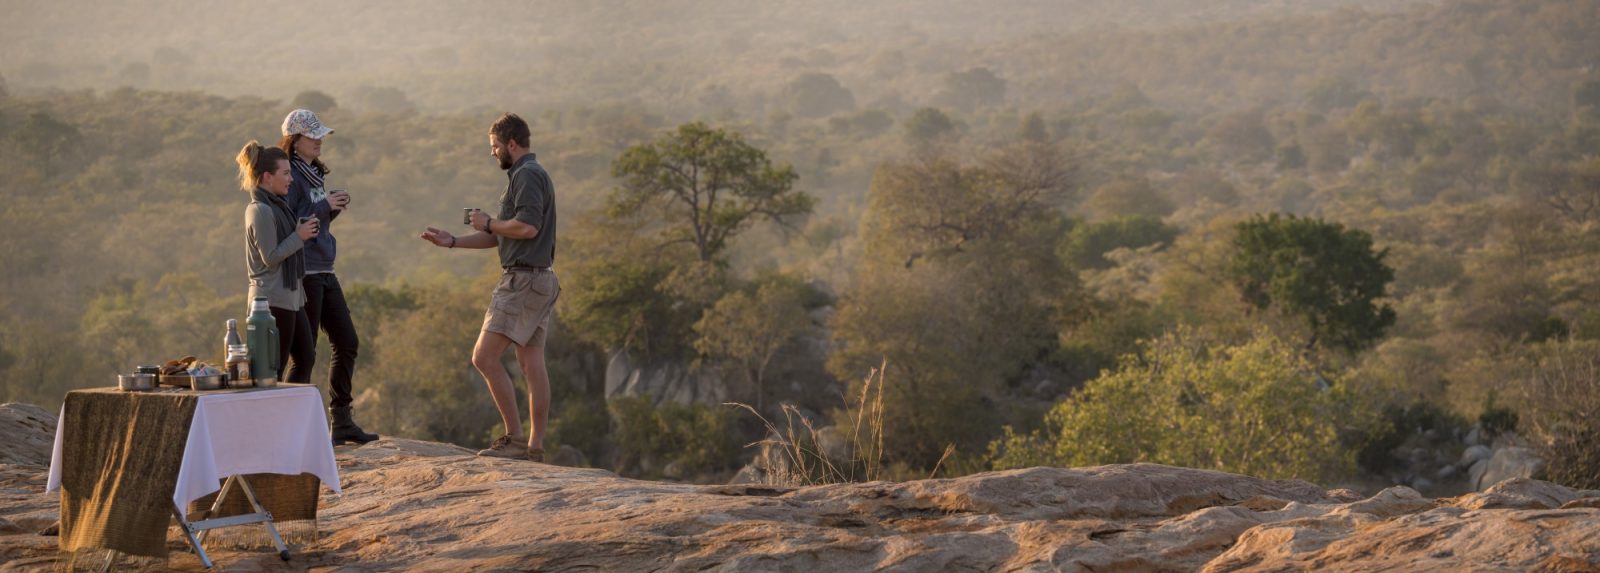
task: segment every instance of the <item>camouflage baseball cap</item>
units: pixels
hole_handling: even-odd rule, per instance
[[[314,139],[321,139],[335,130],[323,125],[315,113],[306,109],[296,109],[288,114],[282,126],[283,135],[301,134]]]

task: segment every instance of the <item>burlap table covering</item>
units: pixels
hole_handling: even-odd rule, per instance
[[[70,553],[93,549],[109,549],[136,556],[165,557],[167,528],[172,518],[172,496],[198,396],[193,393],[171,392],[121,392],[111,388],[68,392],[64,405],[62,423],[61,521],[59,544],[62,551]]]
[[[150,392],[123,392],[112,388],[70,391],[63,406],[60,550],[71,555],[90,550],[112,550],[133,556],[165,558],[168,526],[172,523],[172,497],[200,392],[166,389]],[[278,522],[305,521],[305,525],[294,528],[314,535],[320,480],[314,475],[251,474],[246,477],[259,500]],[[196,512],[209,509],[217,494],[211,494],[189,505],[190,517],[220,517],[251,512],[246,497],[234,485],[218,512],[206,516]]]

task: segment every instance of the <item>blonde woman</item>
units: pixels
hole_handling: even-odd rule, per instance
[[[301,283],[305,272],[302,252],[306,243],[318,235],[318,223],[314,218],[298,223],[285,198],[292,180],[289,155],[276,147],[264,147],[252,139],[240,152],[237,158],[241,188],[252,196],[245,210],[246,260],[250,282],[249,299],[265,296],[279,332],[281,353],[276,365],[280,378],[284,378],[285,366],[292,355],[296,363],[308,364],[314,357],[307,317],[303,309],[305,298]],[[288,379],[289,382],[306,383],[310,381]]]

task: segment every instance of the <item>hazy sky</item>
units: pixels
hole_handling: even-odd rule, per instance
[[[983,47],[1037,35],[1067,34],[1086,29],[1178,26],[1208,21],[1290,16],[1350,7],[1391,8],[1417,4],[1420,0],[1141,0],[1001,0],[983,3],[943,0],[914,2],[687,0],[606,0],[591,2],[434,1],[225,3],[158,0],[51,2],[0,0],[8,21],[0,38],[0,73],[13,91],[42,87],[107,89],[122,86],[286,98],[306,89],[319,89],[349,99],[362,89],[397,88],[422,108],[459,109],[506,97],[582,102],[588,95],[674,98],[719,81],[733,89],[770,89],[803,70],[867,76],[865,62],[931,48],[937,61],[953,66],[982,65]],[[947,70],[917,70],[934,77]]]

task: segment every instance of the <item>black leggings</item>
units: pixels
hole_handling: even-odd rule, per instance
[[[269,307],[279,332],[280,354],[277,366],[280,376],[280,380],[297,383],[309,383],[310,366],[314,360],[315,350],[307,315],[304,310],[291,310],[275,307]],[[285,370],[285,366],[292,358],[295,367],[291,370]]]
[[[334,408],[349,407],[352,401],[352,382],[358,351],[359,341],[349,308],[336,275],[332,273],[314,273],[305,275],[302,283],[306,296],[305,313],[309,322],[309,329],[313,354],[320,329],[328,334],[332,353],[329,376],[330,406]],[[309,380],[312,361],[307,360],[303,374],[298,362],[290,372],[291,379],[299,377]]]

